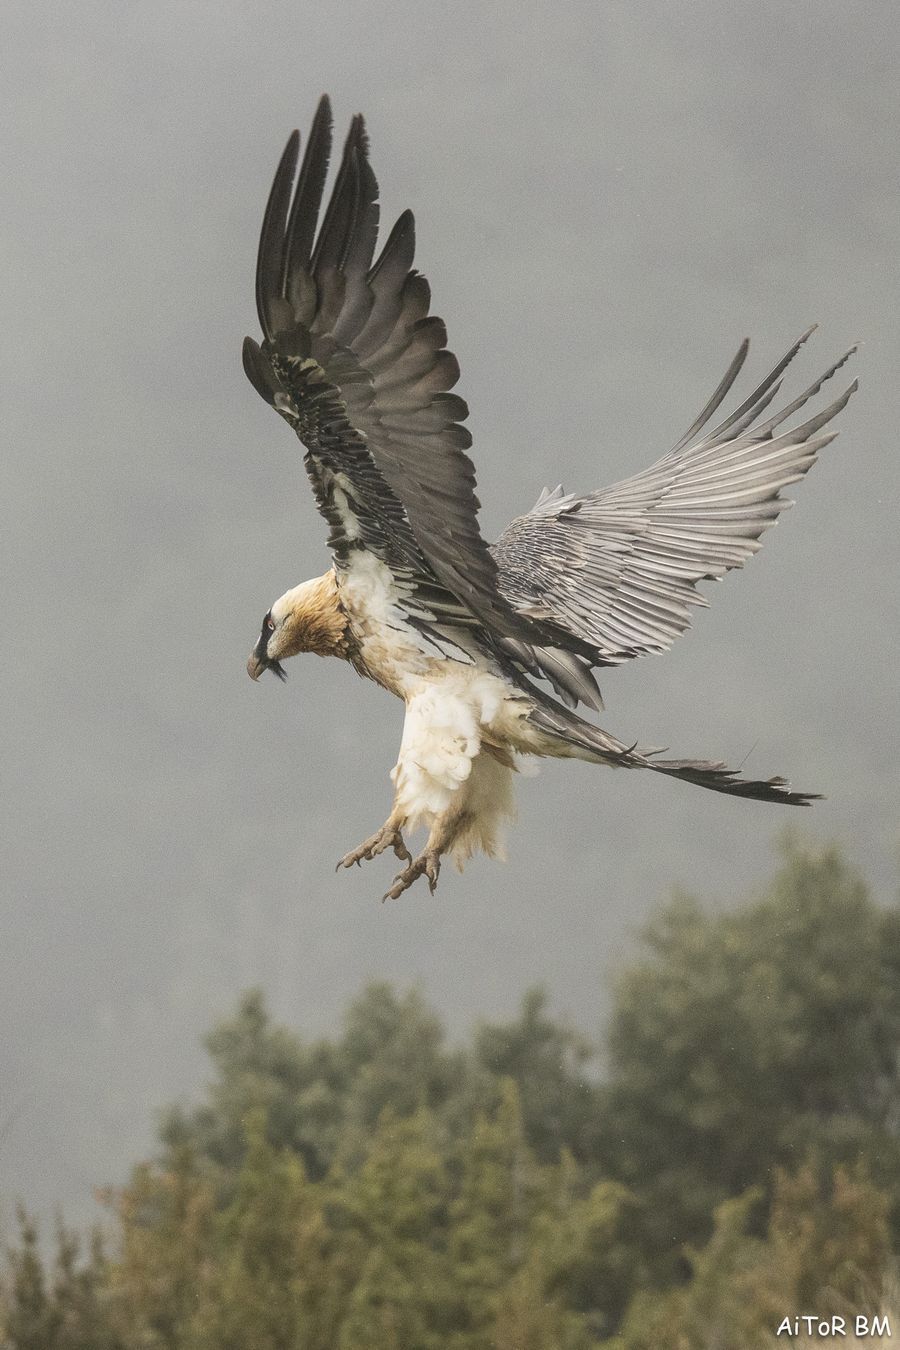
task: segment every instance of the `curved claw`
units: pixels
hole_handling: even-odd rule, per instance
[[[428,882],[431,895],[435,892],[440,872],[440,854],[433,850],[422,853],[395,877],[393,884],[381,899],[385,902],[388,898],[397,899],[405,891],[410,888],[417,879],[424,875]]]
[[[385,825],[355,849],[346,854],[336,865],[336,871],[356,865],[360,867],[362,860],[372,860],[390,846],[401,861],[410,861],[412,856],[405,844],[400,829],[389,825]]]
[[[397,857],[402,861],[410,862],[412,857],[401,835],[399,830],[395,832],[395,837],[392,842],[392,846]]]

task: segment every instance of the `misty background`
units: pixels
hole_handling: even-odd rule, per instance
[[[843,843],[886,899],[895,892],[897,850],[898,445],[897,434],[898,9],[877,2],[492,4],[171,2],[130,8],[92,0],[67,8],[9,2],[2,23],[4,562],[3,909],[0,962],[0,1196],[80,1222],[97,1212],[91,1193],[152,1147],[157,1110],[196,1093],[208,1069],[198,1038],[249,984],[262,985],[275,1016],[313,1035],[328,1030],[368,976],[418,983],[459,1033],[477,1017],[512,1013],[528,983],[547,981],[555,1008],[592,1032],[604,1015],[611,973],[646,912],[675,884],[725,905],[754,893],[771,872],[773,839],[787,822]],[[386,818],[403,708],[337,662],[294,660],[287,685],[247,679],[244,663],[272,599],[328,565],[324,530],[305,483],[299,445],[241,374],[240,339],[257,330],[252,287],[258,229],[273,170],[291,127],[306,128],[322,91],[332,95],[339,142],[354,111],[366,113],[386,226],[408,205],[417,214],[418,258],[461,365],[488,538],[557,480],[580,492],[631,474],[664,453],[699,411],[745,334],[753,341],[743,393],[813,320],[821,326],[790,371],[789,398],[856,339],[861,387],[790,511],[746,569],[705,590],[714,604],[669,654],[600,674],[610,730],[684,755],[718,757],[829,797],[806,813],[734,800],[647,775],[550,762],[522,783],[507,865],[477,859],[461,879],[448,867],[434,899],[424,887],[382,906],[390,860],[335,876],[334,862]]]

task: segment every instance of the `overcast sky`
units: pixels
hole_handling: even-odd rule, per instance
[[[478,1014],[509,1015],[529,982],[547,980],[557,1008],[596,1032],[614,968],[644,915],[676,884],[725,904],[763,885],[784,823],[843,842],[889,899],[897,855],[898,460],[898,7],[879,1],[528,4],[166,0],[152,5],[6,3],[2,25],[2,174],[5,626],[3,924],[0,946],[0,1198],[90,1218],[92,1186],[118,1179],[151,1146],[157,1108],[198,1092],[207,1069],[198,1038],[250,983],[262,984],[276,1013],[312,1034],[327,1031],[367,976],[420,984],[459,1032]],[[789,387],[797,392],[856,339],[861,388],[790,512],[749,567],[712,589],[714,605],[672,652],[605,675],[606,724],[619,736],[786,776],[829,799],[803,815],[713,794],[657,777],[552,762],[519,786],[520,813],[506,866],[484,860],[382,907],[390,862],[335,876],[334,862],[386,817],[403,709],[335,661],[292,661],[288,684],[248,681],[244,665],[267,606],[287,587],[326,568],[325,532],[308,496],[297,443],[241,374],[240,339],[256,330],[252,279],[259,222],[274,167],[289,129],[306,126],[324,89],[332,95],[339,133],[356,110],[366,113],[386,222],[410,205],[418,218],[418,256],[460,361],[489,538],[551,483],[584,491],[641,469],[667,449],[699,410],[745,333],[752,337],[750,374],[761,375],[812,320],[820,322]]]

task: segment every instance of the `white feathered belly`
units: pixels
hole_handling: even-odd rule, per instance
[[[406,716],[398,760],[391,774],[396,790],[395,805],[411,829],[422,823],[430,829],[439,823],[452,835],[451,850],[459,866],[479,848],[490,855],[502,854],[501,826],[514,815],[512,779],[513,759],[499,724],[509,716],[507,692],[501,680],[478,669],[447,662],[428,678],[413,683],[406,701]]]
[[[471,664],[435,654],[397,608],[395,582],[388,569],[370,554],[362,554],[359,566],[341,580],[341,595],[359,651],[359,663],[367,675],[405,700],[406,714],[398,761],[391,774],[395,787],[395,811],[408,829],[443,827],[451,837],[449,851],[459,866],[477,850],[502,857],[501,826],[515,815],[513,795],[514,751],[533,751],[532,734],[525,721],[531,702],[490,668],[486,657]]]
[[[488,672],[445,660],[427,678],[411,681],[406,700],[406,716],[398,760],[391,774],[396,790],[395,807],[411,830],[419,824],[444,830],[451,840],[448,847],[459,867],[479,849],[491,856],[503,856],[502,826],[515,815],[513,787],[515,733],[528,704],[511,694],[502,680]]]

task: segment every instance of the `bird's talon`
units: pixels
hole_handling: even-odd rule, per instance
[[[424,875],[428,882],[430,893],[435,893],[440,870],[440,855],[432,853],[423,853],[414,860],[394,878],[394,882],[390,889],[383,895],[383,900],[396,899],[405,891],[410,888],[417,879]]]
[[[411,856],[406,848],[399,829],[384,827],[347,854],[337,863],[336,872],[342,868],[348,869],[354,865],[361,866],[362,860],[372,860],[383,852],[389,847],[393,848],[399,858],[409,860]]]

